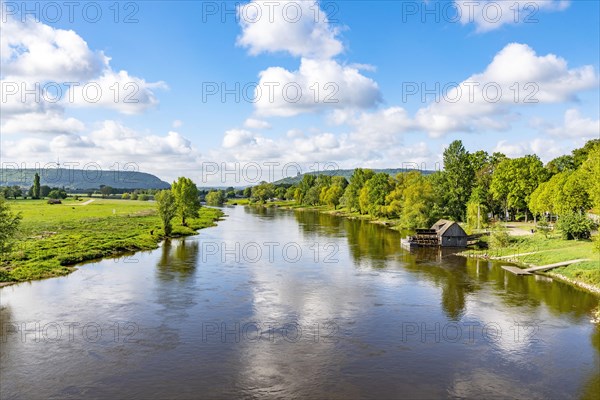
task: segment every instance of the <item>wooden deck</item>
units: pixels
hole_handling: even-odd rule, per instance
[[[577,259],[575,260],[566,261],[542,266],[536,266],[525,269],[520,268],[515,266],[502,266],[503,269],[512,273],[516,275],[531,275],[536,272],[546,271],[552,269],[573,264],[585,261],[588,261],[588,259]]]

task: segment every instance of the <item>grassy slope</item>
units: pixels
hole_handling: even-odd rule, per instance
[[[509,258],[523,264],[539,266],[577,259],[589,259],[591,260],[552,270],[548,274],[560,274],[570,279],[593,285],[600,288],[600,255],[593,251],[593,242],[585,240],[578,241],[561,239],[558,235],[552,235],[547,238],[539,233],[529,236],[512,237],[510,246],[506,248],[475,251],[468,251],[469,254],[478,255],[487,254],[491,257],[516,255],[526,253],[536,253]]]
[[[14,212],[21,212],[23,217],[20,229],[19,239],[12,253],[7,256],[7,262],[0,266],[0,281],[22,281],[68,274],[74,270],[71,265],[87,260],[129,252],[156,248],[163,234],[160,221],[156,213],[154,203],[138,201],[110,200],[97,200],[85,206],[77,205],[88,199],[78,202],[68,198],[62,205],[48,205],[44,200],[19,200],[10,202]],[[202,208],[198,219],[189,220],[188,227],[179,226],[174,219],[174,236],[194,234],[195,230],[214,225],[214,221],[223,214],[219,209]]]

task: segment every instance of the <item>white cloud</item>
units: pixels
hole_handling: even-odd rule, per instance
[[[5,119],[0,126],[3,134],[40,134],[75,133],[83,131],[85,127],[82,122],[74,118],[65,118],[62,113],[51,111],[34,113],[22,113],[9,118]]]
[[[539,118],[534,118],[531,125],[552,136],[560,138],[569,138],[567,137],[578,138],[591,139],[600,137],[600,120],[595,120],[583,117],[577,109],[569,109],[565,112],[563,125],[556,125],[545,121]]]
[[[321,60],[302,58],[299,70],[295,71],[290,71],[280,67],[271,67],[261,72],[259,84],[255,91],[255,105],[257,114],[264,116],[292,116],[308,112],[315,112],[325,109],[366,108],[375,106],[382,98],[377,83],[371,79],[364,76],[355,68],[343,66],[333,60]]]
[[[270,129],[271,125],[266,121],[261,120],[252,118],[247,118],[244,123],[244,127],[248,128],[249,129],[258,129],[256,130],[263,129]]]
[[[101,51],[95,52],[90,50],[86,42],[72,30],[56,29],[42,23],[29,19],[24,22],[17,20],[9,15],[3,15],[3,20],[0,24],[0,61],[2,65],[2,76],[14,79],[20,79],[30,81],[79,81],[91,79],[95,77],[108,67],[109,59]]]
[[[55,28],[30,18],[23,21],[15,19],[12,15],[3,15],[3,20],[0,24],[0,68],[3,90],[10,88],[11,93],[17,88],[16,93],[8,95],[3,103],[3,112],[9,114],[44,112],[51,108],[58,113],[71,106],[102,107],[114,109],[125,114],[133,114],[140,113],[159,104],[153,90],[167,88],[163,82],[152,83],[131,75],[126,71],[114,72],[110,65],[110,59],[101,51],[91,50],[85,40],[74,31]],[[50,94],[36,97],[30,94],[22,95],[31,89]]]
[[[246,130],[233,129],[227,131],[224,136],[222,144],[225,149],[234,148],[256,142],[251,132]]]
[[[457,11],[455,16],[460,16],[460,22],[464,25],[472,23],[476,25],[477,32],[487,32],[497,29],[506,24],[529,24],[538,23],[540,17],[539,12],[544,11],[548,12],[565,10],[570,4],[570,0],[529,0],[509,1],[487,0],[472,1],[470,0],[455,0],[454,3]],[[447,18],[454,18],[453,14]],[[451,10],[446,12],[450,14]]]
[[[183,170],[195,170],[201,163],[201,155],[188,139],[176,132],[170,131],[163,136],[139,132],[131,129],[116,121],[106,120],[99,124],[94,130],[79,134],[59,134],[44,139],[33,137],[27,137],[14,140],[2,140],[1,155],[3,161],[31,165],[55,160],[59,155],[61,162],[77,162],[80,167],[88,163],[97,163],[104,169],[108,170],[117,165],[123,166],[128,163],[136,165],[140,171],[158,174],[162,178],[174,178]]]
[[[519,141],[519,142],[504,140],[499,141],[492,151],[495,152],[500,152],[512,158],[526,156],[524,155],[534,154],[538,155],[542,161],[547,162],[557,157],[566,153],[564,144],[551,139],[537,137],[528,141]]]
[[[265,52],[287,52],[294,56],[314,58],[330,58],[342,53],[343,45],[337,37],[339,30],[331,26],[324,11],[320,9],[318,2],[314,1],[268,1],[254,0],[249,3],[238,6],[238,16],[242,30],[241,34],[237,39],[237,44],[249,49],[250,54],[255,55]]]
[[[509,113],[513,107],[549,103],[556,103],[576,100],[578,92],[598,87],[598,76],[592,66],[569,69],[566,60],[553,54],[539,56],[526,44],[512,43],[502,49],[494,58],[483,73],[473,75],[443,94],[439,102],[435,102],[417,111],[415,121],[434,138],[449,132],[492,130],[506,130],[510,128],[510,121],[515,117]]]
[[[180,128],[183,124],[184,123],[180,120],[174,120],[172,123],[172,127],[175,129]]]
[[[75,107],[91,107],[95,108],[102,107],[116,110],[124,114],[138,114],[156,106],[158,102],[153,90],[168,88],[164,82],[150,83],[141,78],[130,76],[128,72],[123,70],[117,73],[111,70],[106,70],[103,75],[92,81],[87,82],[77,86],[73,86],[69,94],[63,99],[63,103],[67,103]]]

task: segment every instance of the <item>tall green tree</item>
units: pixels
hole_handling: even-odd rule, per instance
[[[40,197],[40,177],[38,173],[35,173],[33,186],[33,190],[32,194],[34,199],[39,199]]]
[[[359,197],[361,189],[363,188],[367,181],[373,177],[375,173],[371,170],[358,168],[353,172],[348,185],[345,190],[344,197],[344,202],[349,211],[358,210],[360,211]]]
[[[493,175],[490,190],[495,199],[503,202],[507,217],[510,210],[527,211],[529,198],[539,185],[547,179],[548,175],[547,171],[538,157],[534,155],[528,155],[523,157],[512,159],[506,159],[500,162],[496,170]]]
[[[171,190],[175,198],[177,213],[181,218],[182,225],[187,226],[186,219],[197,217],[201,206],[199,198],[199,192],[197,187],[191,179],[184,177],[179,177],[177,181],[173,182]]]
[[[475,174],[471,155],[465,149],[460,140],[454,140],[443,153],[445,183],[444,192],[445,203],[448,214],[454,219],[460,221],[464,221],[466,217],[466,205],[471,195]]]
[[[581,165],[581,172],[585,178],[587,184],[586,187],[587,192],[590,199],[597,212],[600,212],[600,146],[597,146],[589,152],[587,160]]]
[[[386,198],[392,189],[393,188],[390,176],[386,173],[381,172],[376,174],[365,183],[359,194],[359,205],[361,214],[367,213],[375,217],[379,217],[385,215],[386,211]]]
[[[3,196],[0,196],[0,260],[11,250],[15,234],[18,228],[21,218],[21,214],[15,214],[12,212],[8,203]]]
[[[221,206],[224,204],[225,200],[225,196],[224,192],[220,190],[215,190],[217,191],[211,191],[206,195],[205,200],[208,205],[215,206]]]
[[[340,200],[344,192],[342,187],[334,184],[327,188],[325,193],[324,200],[327,205],[333,206],[335,210],[340,203]]]
[[[549,173],[553,175],[561,172],[570,171],[575,169],[575,164],[573,156],[569,155],[563,155],[552,160],[546,165],[546,169],[547,169]]]
[[[258,185],[252,188],[252,199],[262,204],[263,204],[275,196],[275,192],[276,188],[272,183],[268,183],[263,181]]]
[[[582,148],[575,149],[572,153],[574,165],[575,168],[579,168],[588,158],[590,153],[599,147],[600,147],[600,139],[589,140]]]
[[[172,225],[171,221],[177,214],[177,209],[176,200],[171,190],[161,190],[155,195],[155,199],[157,204],[158,209],[158,213],[161,220],[165,236],[170,236],[172,232]]]

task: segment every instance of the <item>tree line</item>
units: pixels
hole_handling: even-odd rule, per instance
[[[337,209],[339,205],[349,212],[381,218],[397,219],[400,227],[411,229],[429,226],[439,218],[446,218],[466,223],[471,228],[484,227],[490,218],[498,220],[551,220],[565,221],[572,220],[579,224],[591,226],[584,214],[593,207],[600,211],[600,139],[595,139],[587,142],[583,147],[555,159],[544,165],[537,155],[527,155],[516,159],[497,152],[490,154],[484,151],[468,152],[459,140],[453,141],[443,153],[443,170],[426,176],[417,171],[402,173],[392,177],[385,173],[375,173],[368,169],[356,169],[349,181],[340,176],[304,175],[299,183],[292,185],[279,185],[263,182],[249,190],[252,202],[264,203],[273,199],[292,200],[301,205],[312,206],[326,205]]]

